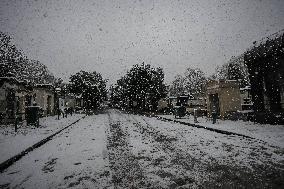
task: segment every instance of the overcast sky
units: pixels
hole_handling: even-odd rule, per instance
[[[131,65],[144,62],[156,66],[164,67],[166,83],[172,81],[175,75],[182,74],[187,67],[198,67],[207,74],[213,73],[216,66],[227,62],[231,57],[243,53],[253,42],[278,31],[284,28],[284,0],[202,0],[168,1],[164,0],[158,1],[131,0],[111,1],[104,0],[100,1],[58,0],[32,0],[28,1],[22,0],[15,1],[11,0],[0,0],[0,30],[7,33],[14,39],[14,43],[31,59],[37,59],[47,66],[54,75],[67,80],[70,75],[80,70],[97,71],[110,80],[109,84],[113,83],[129,69]]]

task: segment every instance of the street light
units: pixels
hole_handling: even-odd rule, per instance
[[[61,88],[57,88],[55,89],[57,97],[56,100],[57,98],[57,109],[58,121],[60,117],[60,108],[59,101],[59,97],[61,90]]]

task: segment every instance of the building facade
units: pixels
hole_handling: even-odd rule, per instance
[[[0,121],[5,123],[14,122],[16,115],[19,120],[21,120],[25,119],[26,96],[26,95],[31,92],[31,88],[27,87],[25,83],[20,81],[13,77],[1,77],[0,80]]]
[[[54,95],[55,97],[54,87],[50,84],[36,84],[33,90],[33,96],[32,94],[35,104],[36,102],[36,105],[41,107],[43,115],[44,116],[55,115],[55,108],[54,110],[55,104],[55,100]]]
[[[36,105],[40,107],[42,111],[42,116],[54,115],[54,91],[52,85],[45,84],[32,86],[22,81],[17,80],[15,77],[0,77],[0,122],[4,123],[8,123],[15,122],[16,117],[20,121],[26,119],[26,109],[28,106],[32,106]]]
[[[242,88],[240,88],[241,102],[242,110],[245,111],[252,110],[252,104],[253,106],[252,101],[251,92],[251,88],[250,86],[246,86]]]
[[[216,111],[218,116],[223,119],[225,119],[229,117],[232,113],[236,112],[241,111],[242,107],[241,106],[241,100],[239,86],[237,81],[233,80],[209,80],[207,84],[206,95],[207,93],[207,106],[208,116],[210,117],[212,116],[212,112]]]

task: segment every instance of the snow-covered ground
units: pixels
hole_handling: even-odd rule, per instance
[[[0,163],[1,163],[14,156],[36,143],[50,135],[72,123],[84,116],[83,114],[74,114],[65,118],[60,117],[60,120],[57,120],[57,116],[52,116],[41,118],[40,117],[39,128],[32,126],[27,126],[25,122],[19,124],[19,127],[16,133],[13,124],[9,125],[0,125],[0,150],[1,148]]]
[[[10,167],[5,173],[1,174],[0,182],[2,186],[6,184],[7,187],[14,188],[80,188],[98,188],[109,187],[110,174],[106,144],[105,128],[108,123],[107,117],[104,115],[98,115],[94,116],[89,116],[65,130],[52,140],[27,155]]]
[[[278,146],[282,148],[284,148],[284,125],[279,125],[261,124],[250,122],[241,121],[241,120],[237,121],[223,120],[218,119],[216,124],[212,124],[212,120],[209,119],[205,117],[199,117],[198,119],[198,123],[195,123],[202,126],[203,126],[232,132],[245,135],[248,136],[262,140],[269,143],[269,144]],[[158,115],[158,116],[170,119],[188,123],[193,123],[194,125],[194,117],[192,116],[186,116],[182,118],[176,118],[175,119],[173,115]]]
[[[279,182],[281,179],[278,174],[283,172],[283,164],[284,160],[283,153],[283,149],[276,147],[270,146],[264,142],[259,141],[236,136],[230,136],[209,131],[180,124],[155,120],[155,118],[144,117],[137,115],[125,115],[126,122],[132,122],[135,127],[129,125],[127,129],[129,133],[132,152],[139,160],[139,164],[142,168],[147,179],[151,181],[152,185],[164,188],[173,187],[182,185],[186,188],[200,188],[201,186],[206,188],[219,187],[225,188],[238,187],[237,181],[241,185],[247,187],[263,186],[269,179],[266,174],[270,173]],[[276,168],[275,165],[279,165],[280,169]]]
[[[234,135],[227,135],[185,125],[137,115],[127,114],[121,111],[111,109],[102,114],[88,116],[67,129],[52,140],[31,152],[0,174],[0,188],[112,188],[241,188],[281,188],[284,183],[284,165],[283,148],[271,145],[260,140],[246,138]]]

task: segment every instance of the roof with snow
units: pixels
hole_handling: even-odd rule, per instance
[[[27,82],[23,81],[20,80],[14,77],[0,77],[0,87],[2,87],[5,82],[11,84],[18,85],[16,86],[21,86],[21,90],[30,91],[32,90],[32,88]]]
[[[45,89],[54,90],[54,86],[51,84],[37,84],[36,83],[35,88]]]
[[[0,82],[2,87],[3,82],[6,82],[4,81],[17,84],[24,84],[24,81],[21,81],[14,77],[0,77]]]

